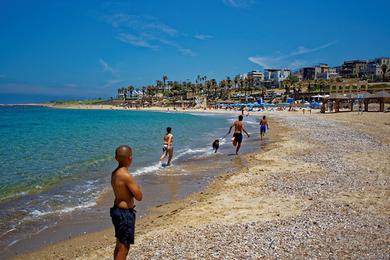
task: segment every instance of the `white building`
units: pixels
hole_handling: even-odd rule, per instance
[[[385,65],[388,67],[390,67],[390,58],[377,58],[368,62],[367,71],[367,76],[369,79],[382,78],[383,76],[382,66]]]
[[[289,69],[265,69],[264,72],[264,80],[266,81],[270,81],[274,82],[279,83],[285,80],[290,76],[291,72]]]
[[[254,79],[256,81],[263,81],[264,79],[264,73],[263,73],[259,71],[254,70],[249,72],[248,71],[247,77],[250,79]]]
[[[260,87],[262,83],[264,80],[264,75],[263,73],[259,71],[254,70],[249,72],[248,72],[247,76],[249,81],[256,87]]]

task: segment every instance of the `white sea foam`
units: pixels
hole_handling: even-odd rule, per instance
[[[43,231],[49,228],[46,224],[45,226],[40,229],[36,232],[34,233],[37,234],[38,234]]]
[[[195,155],[196,158],[200,155],[204,155],[204,156],[213,154],[212,153],[212,149],[210,145],[210,148],[199,148],[195,149],[189,148],[181,150],[178,151],[174,157],[173,162],[178,159],[182,158],[183,156],[190,155]],[[156,162],[158,163],[148,166],[142,167],[138,169],[133,172],[133,175],[138,175],[150,173],[159,173],[165,169],[165,168],[161,162]]]
[[[188,114],[198,116],[215,117],[219,117],[222,116],[218,114],[206,113],[199,113],[193,112]]]
[[[72,207],[68,207],[61,209],[50,211],[45,211],[35,210],[31,211],[30,216],[34,218],[39,217],[55,214],[59,214],[69,213],[79,209],[89,208],[95,206],[96,204],[96,202],[92,201],[94,202],[88,202],[81,205],[76,206]]]
[[[9,247],[13,245],[19,241],[20,240],[15,240],[13,241],[7,245]]]
[[[251,125],[259,125],[259,122],[253,121],[247,121],[244,123]]]
[[[160,162],[159,162],[155,164],[150,166],[146,166],[139,169],[135,171],[134,171],[133,175],[140,175],[142,174],[155,172],[161,169],[162,167]]]
[[[178,159],[186,155],[190,155],[195,154],[205,153],[210,150],[212,149],[210,148],[201,148],[195,149],[187,148],[189,149],[181,150],[179,151],[176,157],[176,159]]]
[[[0,235],[0,237],[2,237],[15,230],[16,230],[16,227],[12,227],[12,228],[4,232]]]

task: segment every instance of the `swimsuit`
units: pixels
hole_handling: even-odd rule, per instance
[[[242,133],[237,133],[239,132],[235,133],[234,133],[233,137],[234,137],[236,142],[239,143],[241,143],[243,138],[243,137]]]
[[[115,237],[123,244],[127,245],[134,244],[135,222],[136,218],[135,211],[133,208],[126,209],[122,208],[120,208],[114,205],[110,210],[110,214],[115,230]]]
[[[266,131],[266,125],[261,125],[260,127],[260,131],[261,133],[265,133]]]

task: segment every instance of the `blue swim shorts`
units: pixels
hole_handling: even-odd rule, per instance
[[[260,131],[261,133],[265,133],[266,131],[266,125],[261,125],[260,127]]]
[[[110,214],[115,230],[115,237],[123,244],[127,245],[134,244],[135,224],[136,217],[134,208],[127,209],[119,208],[115,206],[113,206],[110,210]]]

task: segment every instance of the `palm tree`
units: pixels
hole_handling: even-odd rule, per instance
[[[245,101],[247,101],[247,93],[249,86],[249,80],[250,79],[246,78],[244,80],[244,87]]]
[[[263,99],[264,100],[267,89],[264,87],[260,87],[261,92],[261,96]]]
[[[123,87],[124,98],[126,99],[128,96],[128,89],[125,87]]]
[[[390,67],[386,64],[382,64],[381,67],[382,73],[382,77],[383,81],[385,81],[386,75],[390,70]]]
[[[219,98],[223,98],[223,92],[226,88],[227,84],[227,82],[224,78],[224,80],[221,80],[219,85],[220,91]],[[215,94],[216,94],[217,88],[219,86],[216,86],[215,90]]]
[[[194,84],[191,82],[187,82],[187,87],[191,90],[193,98],[194,96],[195,98],[196,92],[196,84]]]
[[[163,78],[163,85],[165,91],[166,85],[166,81],[168,80],[168,76],[164,75],[163,74],[162,80]]]
[[[216,89],[218,86],[218,84],[216,80],[215,79],[211,79],[210,82],[211,86],[211,89]],[[214,96],[214,100],[218,97]]]
[[[210,95],[211,81],[207,80],[206,82],[205,80],[206,95],[207,95],[206,98],[208,99]]]
[[[239,78],[236,76],[234,79],[234,89],[237,89],[237,87],[239,83]]]
[[[285,94],[288,95],[290,92],[291,86],[291,82],[287,79],[283,81],[282,80],[282,84],[285,90]]]
[[[164,83],[160,80],[156,80],[156,83],[157,91],[163,91],[164,89],[165,83]]]
[[[130,97],[134,96],[133,95],[134,87],[131,85],[130,84],[127,88],[127,90],[130,94]]]
[[[241,95],[244,87],[245,81],[243,78],[240,78],[239,81],[239,92]]]
[[[321,93],[325,91],[325,88],[327,84],[326,85],[327,82],[325,80],[321,79],[319,83],[320,93],[321,91]]]
[[[227,76],[226,81],[226,95],[229,100],[230,98],[230,94],[233,83],[233,82],[229,76]]]

